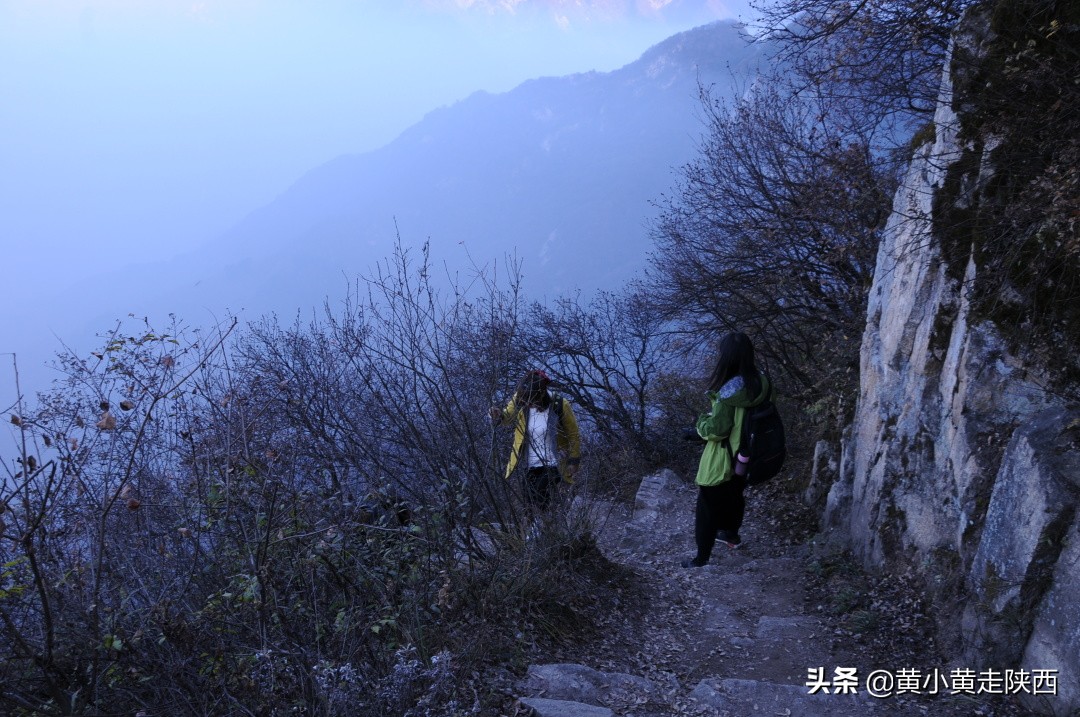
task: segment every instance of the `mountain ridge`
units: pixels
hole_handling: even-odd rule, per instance
[[[405,246],[432,245],[432,260],[450,272],[471,272],[513,254],[521,259],[525,293],[531,297],[618,288],[643,270],[650,245],[647,224],[655,201],[671,188],[673,170],[694,158],[703,127],[697,114],[699,84],[731,87],[755,74],[768,53],[765,47],[747,44],[737,23],[722,21],[679,33],[645,51],[637,60],[610,72],[595,71],[531,79],[504,93],[475,92],[455,103],[434,109],[383,147],[365,153],[339,155],[305,173],[271,201],[253,211],[227,231],[168,261],[117,268],[111,275],[97,275],[7,319],[3,333],[23,337],[22,354],[52,356],[58,335],[80,353],[96,347],[95,335],[126,315],[147,316],[158,326],[173,314],[194,327],[232,313],[252,320],[264,314],[303,315],[343,296],[352,278],[369,274],[392,252],[399,237]],[[22,361],[24,377],[32,386],[31,369]]]
[[[721,66],[745,77],[753,72],[761,51],[744,43],[736,23],[718,22],[680,33],[646,51],[639,59],[617,70],[532,79],[503,94],[476,92],[454,104],[437,108],[382,148],[361,154],[339,156],[305,174],[275,201],[255,211],[219,240],[239,255],[268,244],[286,252],[299,237],[315,242],[325,251],[339,251],[347,270],[364,271],[353,262],[357,240],[377,250],[373,261],[388,254],[398,225],[407,244],[430,240],[437,246],[464,243],[488,260],[517,245],[526,257],[526,272],[534,261],[543,284],[561,289],[602,287],[578,273],[544,269],[542,250],[564,239],[586,249],[586,260],[600,261],[612,248],[603,226],[615,220],[622,237],[636,229],[634,260],[643,261],[649,204],[669,186],[671,171],[692,157],[701,128],[695,114],[698,82],[721,82]],[[610,282],[619,284],[636,268],[623,265]],[[556,252],[547,260],[569,261],[567,252]],[[636,227],[627,210],[635,202],[638,208]],[[651,107],[641,108],[641,96],[647,92]],[[679,95],[659,102],[665,92]],[[619,197],[632,191],[629,202]]]

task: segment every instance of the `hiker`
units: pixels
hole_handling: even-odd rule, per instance
[[[773,400],[774,390],[768,378],[755,367],[753,344],[748,336],[740,331],[724,335],[719,345],[717,362],[710,378],[706,394],[712,409],[698,418],[696,425],[697,434],[706,441],[695,481],[699,487],[695,515],[696,557],[682,562],[682,567],[701,567],[708,563],[717,538],[733,549],[741,544],[740,530],[745,512],[744,490],[746,483],[742,475],[736,474],[734,456],[738,452],[742,426],[746,411],[736,411]]]
[[[491,407],[490,414],[492,420],[502,425],[514,424],[513,445],[505,475],[508,479],[524,454],[527,469],[524,480],[526,501],[531,510],[541,512],[548,508],[560,479],[571,485],[580,462],[580,437],[577,423],[569,401],[562,397],[553,396],[549,391],[551,380],[542,370],[530,370],[521,379],[514,395],[505,408]]]

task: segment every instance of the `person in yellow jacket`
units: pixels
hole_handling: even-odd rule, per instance
[[[526,501],[531,508],[541,511],[547,510],[560,479],[569,484],[574,483],[574,476],[580,463],[581,452],[579,428],[569,401],[562,397],[553,396],[549,391],[551,379],[541,370],[530,370],[521,380],[514,395],[504,409],[494,406],[489,410],[492,420],[501,425],[514,425],[513,444],[505,475],[508,479],[520,461],[525,461],[526,471],[524,480]]]

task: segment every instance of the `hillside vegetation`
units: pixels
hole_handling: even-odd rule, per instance
[[[768,37],[783,43],[783,73],[735,97],[701,91],[705,122],[699,156],[682,170],[652,227],[655,250],[648,278],[614,292],[530,302],[514,264],[448,284],[435,280],[427,248],[398,248],[376,271],[358,279],[349,300],[308,321],[227,322],[212,331],[150,326],[133,318],[114,327],[93,355],[60,357],[66,378],[36,401],[22,400],[5,415],[16,442],[4,450],[0,527],[0,712],[18,715],[475,715],[499,714],[506,696],[500,687],[541,652],[595,635],[596,626],[638,589],[631,571],[605,557],[596,542],[604,517],[595,507],[631,497],[641,476],[659,466],[686,470],[695,461],[677,436],[704,406],[701,390],[717,338],[736,328],[754,336],[762,364],[776,380],[789,423],[792,489],[803,487],[814,442],[839,435],[858,398],[859,349],[877,252],[901,168],[929,131],[932,100],[952,30],[973,1],[895,0],[853,6],[839,0],[783,0],[767,9]],[[983,272],[973,290],[983,312],[1020,332],[1054,366],[1053,346],[1076,347],[1077,239],[1077,16],[1074,4],[1044,0],[989,1],[997,32],[988,60],[957,73],[990,89],[964,115],[972,142],[999,141],[994,160],[1006,166],[993,203],[942,217],[955,243],[947,250],[954,270],[973,252]],[[584,471],[539,525],[524,512],[518,482],[503,477],[510,437],[487,417],[489,406],[504,404],[524,371],[544,368],[578,414],[586,438]],[[1067,350],[1061,386],[1075,391],[1076,351]]]

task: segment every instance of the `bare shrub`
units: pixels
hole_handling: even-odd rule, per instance
[[[828,401],[827,423],[833,426],[857,378],[857,347],[865,319],[866,298],[872,279],[877,246],[895,181],[889,165],[873,152],[872,137],[839,122],[828,99],[787,96],[777,85],[768,85],[736,100],[715,99],[705,91],[702,98],[708,125],[699,158],[685,168],[675,194],[661,205],[662,212],[654,227],[656,292],[671,316],[680,318],[689,334],[705,341],[731,330],[750,332],[767,369],[784,383],[786,392],[799,394],[807,404]]]
[[[162,335],[145,326],[130,334],[120,326],[109,335],[102,351],[85,360],[68,355],[61,360],[69,378],[19,420],[17,465],[6,464],[7,474],[0,500],[8,509],[10,527],[0,539],[0,563],[5,566],[0,605],[5,692],[1,698],[12,709],[75,714],[101,707],[111,695],[133,693],[160,665],[131,659],[144,650],[154,651],[154,616],[167,613],[176,589],[192,584],[200,550],[194,535],[200,517],[178,489],[183,482],[175,470],[184,421],[177,409],[194,376],[218,353],[231,327],[204,338],[185,338],[179,326]]]
[[[425,254],[417,264],[401,249],[341,307],[308,324],[281,328],[271,319],[229,337],[231,326],[213,335],[115,331],[94,359],[64,358],[69,379],[32,411],[20,408],[11,426],[19,443],[0,496],[5,526],[0,538],[0,701],[4,711],[43,714],[153,713],[167,706],[171,715],[275,714],[468,715],[497,697],[481,693],[468,675],[504,659],[512,667],[539,641],[559,639],[587,626],[612,568],[599,557],[592,540],[600,519],[583,488],[531,536],[516,482],[503,478],[506,450],[486,410],[505,391],[506,367],[515,362],[519,302],[515,291],[478,279],[479,291],[434,288]]]
[[[780,45],[779,60],[792,69],[791,82],[800,94],[805,88],[861,110],[863,128],[892,127],[900,141],[932,115],[940,85],[940,78],[951,34],[967,8],[977,5],[979,0],[878,0],[874,2],[851,2],[847,0],[780,0],[755,4],[762,13],[763,36]]]
[[[666,462],[670,457],[663,439],[666,428],[660,424],[656,388],[661,377],[684,367],[681,354],[671,349],[673,324],[643,286],[630,286],[619,292],[600,292],[586,303],[564,296],[549,304],[532,303],[521,329],[527,360],[550,373],[560,392],[571,399],[585,427],[590,455],[603,455],[606,459],[590,466],[599,485],[617,488],[621,483]]]

